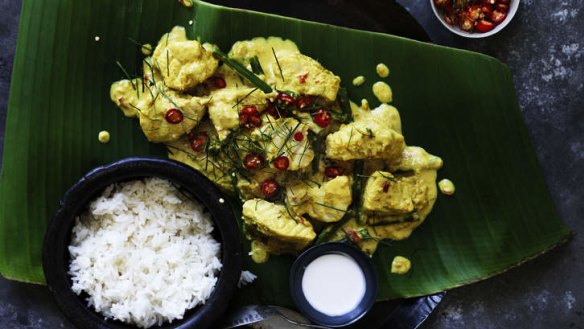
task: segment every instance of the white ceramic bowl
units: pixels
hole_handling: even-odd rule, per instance
[[[435,5],[433,0],[429,0],[433,11],[435,15],[442,25],[452,32],[463,37],[470,38],[482,38],[490,36],[496,34],[508,25],[515,15],[517,11],[519,6],[520,0],[511,0],[508,11],[507,16],[504,21],[491,30],[483,33],[479,32],[474,32],[470,33],[463,30],[457,25],[450,25],[444,21],[444,19],[439,9]]]

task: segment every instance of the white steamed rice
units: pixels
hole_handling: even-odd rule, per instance
[[[186,310],[206,302],[214,288],[221,265],[220,258],[220,245],[211,235],[213,225],[209,214],[204,212],[202,206],[181,194],[170,182],[156,177],[108,186],[103,193],[89,205],[89,209],[78,218],[72,232],[72,240],[69,249],[71,260],[69,271],[72,281],[72,289],[77,295],[86,292],[89,296],[88,303],[105,316],[145,328],[182,318]]]
[[[238,283],[238,286],[239,288],[247,285],[252,283],[253,282],[257,279],[257,276],[251,272],[246,270],[245,270],[241,272],[240,279]]]

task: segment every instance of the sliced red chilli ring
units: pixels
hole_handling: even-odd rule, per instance
[[[265,198],[268,199],[275,197],[278,194],[279,190],[279,186],[275,179],[270,178],[262,182],[261,187],[261,191]]]
[[[184,116],[182,112],[182,111],[179,110],[174,108],[168,109],[165,115],[165,118],[167,122],[173,124],[177,124],[183,121],[184,120]]]
[[[281,171],[284,171],[288,169],[290,163],[289,158],[283,155],[281,155],[274,159],[273,163],[275,168]]]

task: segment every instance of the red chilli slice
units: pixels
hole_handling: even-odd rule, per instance
[[[487,32],[493,29],[495,25],[492,23],[486,20],[480,20],[476,25],[476,29],[480,32]]]
[[[359,233],[352,229],[349,229],[346,233],[347,236],[352,243],[359,243],[361,240],[362,239]]]
[[[509,6],[505,4],[501,3],[497,3],[495,6],[496,10],[503,13],[507,13],[509,10]]]
[[[248,128],[249,128],[249,118],[251,117],[247,116],[240,116],[240,126],[242,126]]]
[[[340,167],[334,166],[329,166],[325,168],[324,172],[326,177],[332,179],[337,177],[338,176],[342,175],[342,170]]]
[[[288,157],[281,155],[283,156],[278,156],[278,157],[274,159],[273,163],[275,168],[281,171],[284,171],[288,169],[290,163]]]
[[[285,93],[280,93],[277,95],[277,99],[281,102],[287,104],[291,104],[295,103],[295,102],[294,98],[290,95]]]
[[[259,116],[259,111],[258,111],[256,106],[245,106],[239,113],[240,121],[240,125],[246,128],[259,127],[261,127],[262,123],[262,121],[260,117]]]
[[[213,83],[216,88],[221,89],[225,88],[226,86],[226,81],[221,77],[216,77],[214,78],[213,79]]]
[[[383,192],[386,193],[389,191],[390,184],[388,183],[390,182],[385,182],[383,186]]]
[[[280,116],[274,105],[275,104],[269,103],[268,104],[266,108],[267,113],[276,118],[276,119],[281,117]]]
[[[306,74],[298,75],[298,77],[299,83],[303,84],[306,83],[306,80],[308,76],[308,73],[304,73]]]
[[[496,10],[491,14],[491,21],[496,25],[500,24],[502,22],[506,19],[507,15],[508,14],[500,12]]]
[[[265,161],[264,157],[262,155],[255,153],[250,153],[245,156],[243,160],[243,164],[246,169],[252,171],[256,170],[262,167]]]
[[[272,198],[278,194],[279,190],[279,188],[278,184],[275,179],[270,178],[262,182],[261,186],[261,190],[264,197],[268,199]]]
[[[307,95],[300,95],[296,100],[296,104],[299,109],[303,109],[311,105],[312,105],[313,101],[312,97]]]
[[[322,108],[315,112],[313,116],[313,121],[319,126],[323,128],[326,128],[332,121],[332,117],[330,112]]]
[[[258,116],[250,116],[249,119],[249,125],[255,127],[261,127],[262,123],[262,119]]]
[[[179,110],[174,108],[170,108],[167,112],[166,111],[165,118],[168,123],[175,124],[177,124],[183,121],[184,117],[183,113]]]
[[[208,142],[208,137],[205,133],[201,133],[194,137],[190,145],[192,150],[196,152],[201,152],[205,150],[206,145]]]
[[[251,106],[247,106],[243,107],[239,114],[241,116],[254,116],[259,115],[259,113],[256,106],[252,105]]]
[[[304,139],[304,136],[302,132],[298,131],[299,132],[295,132],[293,136],[294,140],[300,142]]]

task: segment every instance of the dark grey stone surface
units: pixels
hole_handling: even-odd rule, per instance
[[[18,29],[18,21],[20,10],[20,1],[15,1],[1,0],[0,3],[0,133],[0,158],[1,160],[4,142],[4,129],[6,117],[7,102],[9,87],[10,77],[16,44],[16,40]]]
[[[452,290],[422,328],[527,328],[536,329],[559,328],[584,328],[584,239],[581,234],[584,230],[584,106],[584,0],[549,1],[545,0],[523,0],[514,21],[502,32],[488,39],[470,40],[453,35],[441,26],[432,13],[428,0],[399,0],[425,28],[434,42],[489,54],[508,64],[513,73],[520,105],[549,187],[563,220],[576,234],[571,242],[518,268],[483,282]],[[0,278],[0,328],[72,328],[56,308],[46,288],[8,281]],[[21,0],[0,0],[0,128],[4,128],[7,97]],[[0,152],[4,137],[0,133]]]
[[[483,282],[450,291],[423,327],[440,329],[475,328],[527,328],[536,329],[559,328],[584,328],[584,218],[584,0],[549,1],[543,0],[522,0],[517,15],[507,28],[490,38],[475,40],[461,38],[444,29],[435,18],[427,0],[399,0],[424,27],[434,42],[489,54],[508,64],[513,74],[520,105],[549,188],[564,223],[577,234],[570,243],[513,270]]]

